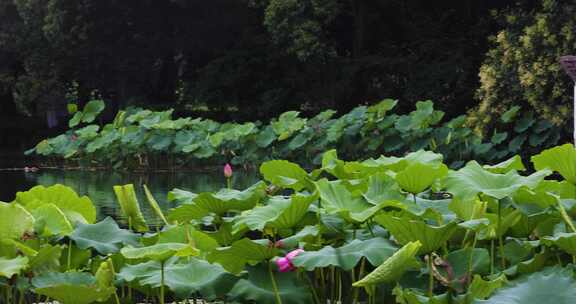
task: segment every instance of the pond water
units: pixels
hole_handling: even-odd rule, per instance
[[[142,186],[146,184],[164,211],[174,207],[174,203],[168,203],[166,199],[167,193],[173,189],[177,188],[197,193],[217,190],[226,187],[226,181],[221,170],[197,172],[170,172],[136,173],[90,171],[41,170],[37,172],[9,171],[0,171],[0,201],[9,202],[14,200],[17,191],[25,191],[36,185],[50,186],[56,184],[61,184],[71,187],[78,193],[90,197],[97,209],[98,219],[102,219],[107,216],[111,216],[122,223],[125,222],[121,215],[121,211],[114,194],[113,189],[114,185],[134,184],[136,189],[142,211],[149,225],[157,225],[162,224],[147,202]],[[257,182],[260,178],[258,172],[235,170],[233,178],[233,189],[244,189]]]

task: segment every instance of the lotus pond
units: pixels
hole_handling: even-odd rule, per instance
[[[149,188],[152,194],[156,197],[160,207],[165,211],[174,206],[169,204],[166,199],[166,194],[177,186],[195,192],[201,192],[216,191],[226,186],[226,180],[221,171],[217,169],[200,171],[137,173],[101,171],[58,170],[53,169],[43,169],[36,172],[12,171],[0,171],[0,201],[8,202],[15,199],[16,192],[25,191],[37,185],[49,186],[60,184],[73,188],[79,195],[86,195],[91,199],[95,206],[97,214],[97,219],[101,220],[108,216],[126,222],[114,195],[113,186],[134,183],[137,189],[136,194],[140,200],[145,200],[145,195],[142,187],[145,183]],[[236,170],[232,180],[233,185],[238,188],[246,188],[258,181],[259,177],[257,171]],[[161,220],[157,217],[148,204],[142,204],[142,212],[150,225],[162,225]]]
[[[497,164],[487,165],[472,161],[455,171],[444,164],[442,155],[422,150],[399,157],[382,157],[360,161],[341,161],[334,149],[323,154],[321,166],[311,171],[304,170],[298,164],[282,160],[265,161],[259,169],[261,179],[246,187],[231,183],[219,190],[174,189],[163,195],[139,184],[111,185],[114,200],[124,218],[98,216],[96,199],[78,195],[72,185],[37,186],[16,194],[13,201],[0,204],[0,295],[5,303],[34,303],[55,300],[65,304],[114,303],[163,303],[174,300],[196,302],[200,299],[230,303],[322,304],[329,303],[460,303],[576,303],[576,228],[573,219],[576,214],[576,148],[568,143],[542,152],[524,161],[518,156]],[[164,198],[166,202],[162,209],[157,201]],[[162,226],[150,224],[158,218]],[[144,191],[141,199],[135,194]]]

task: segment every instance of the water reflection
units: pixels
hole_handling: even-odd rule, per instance
[[[167,202],[166,197],[167,193],[174,188],[178,188],[194,192],[216,191],[226,186],[226,181],[220,170],[208,172],[159,172],[142,174],[138,173],[100,172],[47,170],[35,173],[17,172],[0,172],[0,201],[8,202],[13,200],[17,191],[24,191],[36,185],[50,186],[56,184],[62,184],[73,188],[77,193],[90,197],[96,206],[99,220],[109,215],[122,222],[120,210],[111,187],[118,185],[134,183],[142,210],[149,224],[153,225],[160,224],[160,220],[147,203],[143,190],[142,185],[146,184],[164,211],[175,206]],[[243,190],[259,180],[259,174],[253,171],[245,172],[236,170],[232,179],[234,188]]]

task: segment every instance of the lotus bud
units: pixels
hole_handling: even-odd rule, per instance
[[[227,178],[231,178],[233,173],[232,168],[230,165],[230,164],[227,163],[224,167],[224,176]]]

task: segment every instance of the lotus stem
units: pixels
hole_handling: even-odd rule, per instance
[[[468,284],[471,280],[472,274],[472,272],[473,256],[474,250],[476,246],[477,240],[477,235],[475,232],[474,236],[472,246],[470,249],[470,254],[468,262]]]
[[[160,302],[161,304],[165,304],[164,293],[165,295],[164,284],[164,279],[165,281],[164,272],[164,261],[162,261],[161,264],[161,277],[160,294]]]
[[[502,210],[502,205],[501,200],[498,200],[498,213],[497,230],[499,246],[499,253],[501,260],[501,264],[502,270],[506,268],[506,266],[504,254],[503,233],[501,230],[502,213],[501,208]]]
[[[69,271],[71,267],[71,263],[72,249],[72,241],[73,240],[69,239],[68,246],[67,263],[67,270]]]
[[[490,262],[490,273],[491,275],[494,274],[494,267],[495,261],[494,263],[495,258],[494,253],[495,242],[493,238],[491,241],[490,254],[491,257]]]
[[[231,178],[227,178],[226,181],[227,179],[227,187],[228,189],[232,189],[232,183]]]
[[[304,275],[306,278],[308,282],[309,286],[314,298],[315,303],[317,304],[321,304],[321,302],[319,298],[314,285],[312,281],[307,273],[304,273]]]
[[[558,201],[558,208],[562,218],[565,222],[567,227],[573,232],[576,232],[576,228],[573,223],[569,215],[568,214],[560,201]]]
[[[430,253],[427,257],[428,268],[429,272],[429,279],[428,292],[428,296],[431,298],[433,296],[434,282],[433,267],[432,263],[433,263],[431,254]]]
[[[271,281],[275,297],[276,303],[277,304],[282,304],[282,301],[279,292],[278,288],[273,271],[272,267],[272,263],[269,262],[268,264],[268,268]]]

